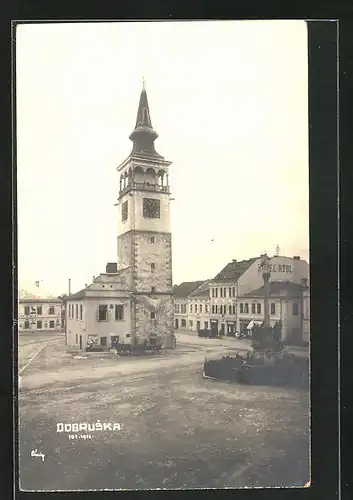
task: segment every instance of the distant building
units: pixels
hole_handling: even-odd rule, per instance
[[[63,304],[61,300],[57,298],[23,298],[19,300],[18,323],[18,328],[20,332],[29,331],[62,331],[62,314]]]
[[[189,311],[189,295],[194,291],[200,287],[205,281],[194,281],[192,282],[184,282],[179,285],[173,287],[174,307],[174,327],[176,331],[181,330],[185,330],[189,329],[189,323],[188,319]]]
[[[210,322],[209,299],[209,280],[204,281],[185,282],[175,288],[174,294],[175,314],[174,312],[176,330],[183,329],[194,331],[198,331],[204,329],[209,329]]]
[[[303,286],[300,284],[287,281],[270,281],[269,288],[269,305],[270,325],[274,326],[279,320],[282,324],[282,336],[281,340],[293,344],[299,344],[303,342],[302,320],[303,310],[302,300]],[[263,286],[258,289],[248,293],[238,298],[239,302],[239,312],[238,316],[240,333],[245,333],[247,329],[251,330],[254,324],[261,324],[264,317],[264,288]]]
[[[210,283],[210,302],[211,314],[210,318],[211,330],[224,334],[232,336],[241,329],[240,316],[240,297],[244,297],[247,294],[262,287],[263,283],[261,257],[255,257],[250,259],[241,261],[234,260],[226,265],[215,277]],[[309,274],[309,266],[307,262],[303,260],[298,256],[292,258],[280,256],[275,256],[271,258],[270,272],[271,272],[270,282],[290,282],[300,284],[302,279],[307,278]]]

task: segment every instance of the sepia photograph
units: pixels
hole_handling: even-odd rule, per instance
[[[304,20],[247,21],[23,22],[14,25],[14,48],[18,251],[18,376],[19,488],[23,491],[160,490],[269,488],[304,488],[310,486],[310,331],[308,26]]]

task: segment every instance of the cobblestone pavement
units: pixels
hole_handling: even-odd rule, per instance
[[[202,379],[202,366],[205,355],[216,355],[228,352],[229,348],[223,345],[191,345],[180,340],[178,348],[170,353],[140,358],[121,358],[113,356],[86,356],[76,358],[64,351],[64,341],[49,345],[30,363],[20,380],[20,487],[25,490],[128,489],[231,488],[281,486],[302,486],[309,480],[309,397],[306,392],[281,388],[246,386]],[[120,423],[121,430],[84,431],[72,433],[78,437],[70,440],[67,432],[57,432],[57,423],[97,423],[98,419],[102,423]],[[46,456],[30,456],[33,450]]]

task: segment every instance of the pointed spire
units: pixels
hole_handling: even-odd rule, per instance
[[[156,156],[161,156],[154,150],[154,142],[158,135],[156,131],[153,128],[151,120],[144,78],[143,77],[142,88],[138,109],[135,128],[129,137],[133,144],[133,148],[132,153],[143,153]]]

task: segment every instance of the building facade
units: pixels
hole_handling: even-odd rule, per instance
[[[303,313],[302,296],[304,287],[300,284],[287,281],[270,281],[269,286],[269,302],[268,306],[269,310],[270,324],[273,327],[276,323],[281,322],[282,326],[281,340],[293,344],[301,344],[303,340],[302,321]],[[239,298],[239,330],[242,334],[251,329],[254,324],[261,324],[264,317],[264,288],[263,286],[258,289],[248,293]]]
[[[18,328],[19,332],[42,331],[48,331],[59,332],[63,331],[62,316],[63,304],[61,300],[52,298],[46,299],[33,298],[33,299],[19,299]]]
[[[102,274],[88,287],[67,299],[66,328],[68,346],[75,346],[84,349],[93,334],[100,344],[109,348],[112,338],[124,342],[144,343],[146,341],[161,343],[166,347],[175,347],[174,328],[174,309],[172,279],[172,263],[170,209],[169,161],[156,152],[154,142],[158,136],[152,126],[146,91],[143,87],[140,97],[135,128],[129,137],[133,144],[132,150],[128,158],[117,167],[119,177],[117,234],[117,244],[118,264],[108,264],[106,273]],[[115,312],[124,310],[123,318],[119,312],[117,318]]]
[[[234,260],[226,265],[216,276],[211,282],[209,291],[211,315],[210,320],[211,330],[227,335],[234,336],[236,332],[240,332],[243,327],[244,321],[242,317],[243,314],[251,314],[242,312],[247,309],[241,309],[240,302],[240,298],[245,296],[249,293],[262,287],[263,283],[261,257],[256,257],[246,260],[240,261]],[[297,256],[292,258],[280,256],[275,256],[271,258],[270,270],[271,275],[270,282],[289,282],[300,285],[303,279],[307,278],[309,274],[309,267],[308,263]],[[261,311],[261,306],[255,305],[255,311]],[[264,313],[256,312],[257,320]],[[249,306],[244,303],[245,308]]]

